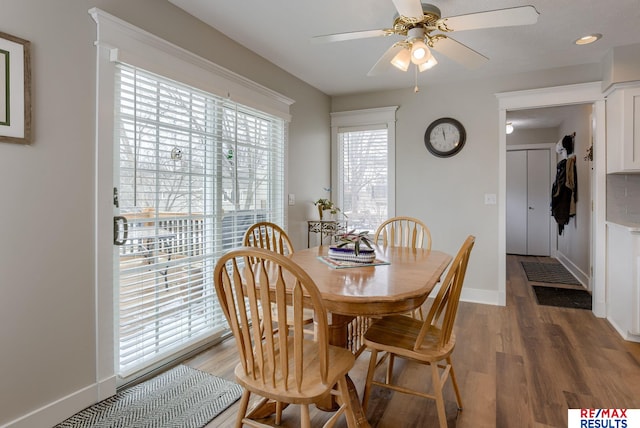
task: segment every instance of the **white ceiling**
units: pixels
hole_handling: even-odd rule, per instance
[[[368,78],[367,73],[380,56],[396,41],[401,40],[399,36],[381,37],[313,45],[310,41],[313,36],[362,30],[390,28],[396,11],[391,0],[320,0],[311,2],[303,0],[244,0],[238,1],[206,0],[168,0],[249,49],[328,95],[339,95],[389,89],[410,88],[414,85],[414,71],[404,72],[394,69],[383,75]],[[445,57],[435,55],[440,64],[418,75],[420,87],[441,83],[520,72],[599,62],[611,47],[640,43],[640,0],[485,0],[478,2],[463,0],[431,0],[445,17],[532,4],[540,14],[535,25],[472,30],[450,33],[451,37],[491,59],[477,70],[468,70]],[[572,43],[579,37],[591,33],[602,33],[604,38],[591,45],[577,46]]]

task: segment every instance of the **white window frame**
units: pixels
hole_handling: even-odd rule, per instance
[[[332,171],[331,175],[332,185],[332,192],[331,196],[336,204],[340,207],[343,206],[342,194],[338,191],[339,181],[340,161],[338,144],[339,140],[338,136],[341,130],[347,128],[358,128],[365,129],[369,127],[372,129],[380,129],[381,126],[386,127],[387,131],[388,145],[387,159],[388,163],[388,187],[387,191],[388,199],[388,217],[395,216],[396,207],[395,204],[396,199],[395,195],[396,191],[395,178],[395,151],[396,111],[399,106],[388,106],[388,107],[338,112],[331,113],[331,161]]]
[[[95,182],[96,197],[94,208],[95,236],[95,272],[96,338],[95,349],[98,401],[115,394],[117,385],[117,354],[115,339],[117,320],[113,310],[117,296],[113,286],[113,175],[113,170],[119,156],[114,149],[114,119],[115,73],[116,61],[124,62],[211,93],[228,98],[236,102],[282,118],[288,123],[292,119],[289,110],[293,100],[230,71],[107,13],[97,8],[92,8],[88,12],[97,24],[96,105]],[[285,184],[287,175],[285,157]]]

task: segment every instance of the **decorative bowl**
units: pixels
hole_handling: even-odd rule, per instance
[[[350,261],[362,263],[370,263],[374,262],[376,258],[375,251],[369,248],[360,248],[358,256],[355,253],[355,249],[351,246],[345,246],[341,247],[331,246],[328,252],[328,257],[335,260],[346,261]]]

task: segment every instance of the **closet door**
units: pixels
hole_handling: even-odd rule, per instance
[[[527,254],[527,212],[528,208],[527,201],[527,153],[525,149],[520,151],[507,151],[506,156],[506,250],[507,254]]]
[[[519,150],[507,152],[507,190],[506,213],[506,252],[511,254],[550,256],[550,165],[549,150]]]
[[[550,179],[550,162],[548,150],[527,150],[527,255],[550,256],[550,194],[551,190]]]

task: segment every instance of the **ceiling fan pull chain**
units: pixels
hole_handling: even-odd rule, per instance
[[[415,82],[414,93],[418,93],[419,91],[418,82],[417,84],[418,76],[418,66],[416,65],[414,65],[415,75],[414,73],[415,78]]]

